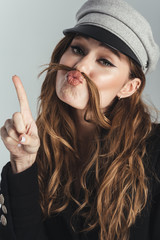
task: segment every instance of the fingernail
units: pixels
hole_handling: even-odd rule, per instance
[[[20,141],[22,143],[23,143],[27,140],[26,139],[23,135]]]
[[[19,144],[16,146],[20,147],[23,145]]]

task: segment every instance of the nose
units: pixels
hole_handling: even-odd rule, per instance
[[[93,64],[91,60],[88,56],[84,56],[80,59],[79,59],[77,63],[76,63],[74,67],[81,72],[82,72],[89,76],[90,78],[92,74]]]

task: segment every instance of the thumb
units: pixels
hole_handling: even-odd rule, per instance
[[[32,148],[33,146],[33,148],[35,147],[39,147],[40,141],[39,142],[39,138],[38,136],[23,134],[22,133],[19,137],[19,142],[21,145],[25,145],[28,146]]]

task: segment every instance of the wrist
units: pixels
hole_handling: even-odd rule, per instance
[[[11,156],[11,165],[13,173],[16,174],[24,171],[32,166],[35,161],[36,157],[36,155],[32,156],[27,157],[27,159],[22,159],[24,160],[13,158],[15,157]]]

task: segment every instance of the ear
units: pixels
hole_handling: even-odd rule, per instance
[[[118,93],[118,95],[117,93],[118,98],[125,98],[130,96],[135,93],[138,88],[139,88],[141,84],[141,80],[139,78],[135,78],[131,80],[126,81],[128,82],[126,83],[125,84],[121,89]]]

